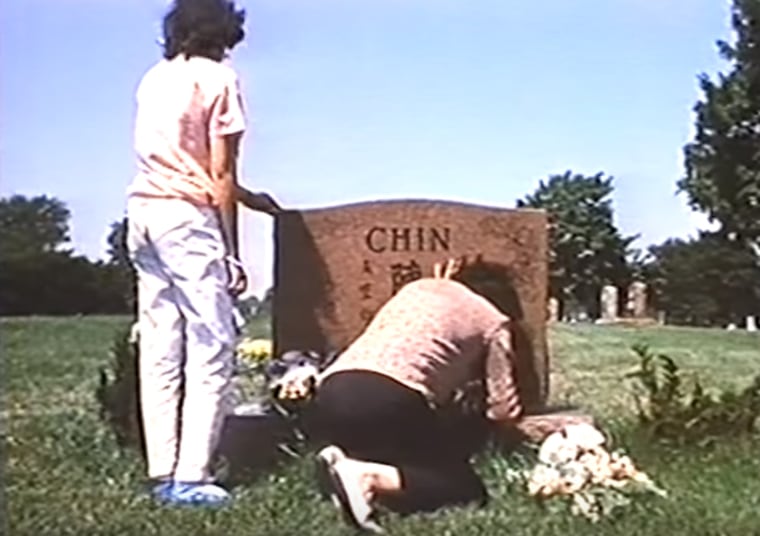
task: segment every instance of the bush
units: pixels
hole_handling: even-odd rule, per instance
[[[100,379],[96,394],[100,409],[100,416],[112,429],[121,448],[133,448],[138,447],[144,456],[145,451],[144,440],[142,430],[142,418],[139,400],[139,384],[137,346],[132,337],[130,331],[116,333],[111,350],[111,360],[110,369],[103,369],[99,371]]]
[[[748,387],[739,392],[723,391],[716,397],[706,392],[698,378],[694,379],[687,392],[682,372],[674,360],[665,355],[651,352],[647,346],[637,345],[632,348],[639,358],[639,368],[626,376],[637,382],[635,397],[639,422],[651,438],[676,445],[692,444],[705,445],[720,439],[752,434],[755,430],[757,420],[760,416],[760,373]]]

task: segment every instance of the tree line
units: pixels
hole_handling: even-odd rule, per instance
[[[729,70],[713,79],[702,73],[698,78],[702,98],[694,105],[695,137],[683,148],[685,173],[676,183],[679,193],[685,196],[692,209],[706,214],[717,229],[687,240],[672,238],[643,252],[630,249],[635,237],[623,237],[614,225],[610,197],[613,187],[611,178],[600,175],[585,177],[569,173],[552,177],[517,205],[547,209],[551,219],[551,293],[568,304],[578,304],[587,311],[595,311],[597,293],[604,283],[622,287],[635,278],[649,284],[653,306],[664,312],[672,323],[704,325],[740,322],[747,315],[760,315],[760,53],[760,0],[732,0],[731,19],[735,42],[717,41],[718,54],[729,63]]]
[[[109,237],[109,259],[105,261],[92,261],[85,256],[76,254],[71,247],[69,221],[72,214],[61,200],[43,195],[32,197],[14,195],[0,200],[0,315],[50,314],[54,315],[127,313],[131,311],[134,304],[133,280],[131,268],[123,254],[124,248],[119,242],[123,235],[123,226],[115,222]]]
[[[760,55],[760,0],[733,0],[732,24],[736,38],[734,43],[717,42],[719,53],[731,66],[714,80],[703,74],[698,77],[702,97],[695,105],[695,136],[684,148],[685,174],[675,184],[694,210],[704,213],[717,228],[690,239],[673,238],[642,251],[631,247],[638,236],[624,236],[615,224],[611,197],[614,191],[614,178],[603,173],[587,176],[570,171],[546,178],[534,192],[515,202],[517,207],[544,208],[550,217],[550,293],[564,304],[565,312],[582,311],[594,318],[598,313],[600,288],[609,284],[624,288],[634,280],[648,283],[651,307],[664,312],[670,323],[701,325],[738,323],[747,315],[760,315]],[[69,210],[62,201],[46,196],[27,197],[15,195],[0,200],[0,315],[128,313],[134,309],[134,278],[124,246],[124,221],[111,223],[106,261],[92,261],[70,249]]]

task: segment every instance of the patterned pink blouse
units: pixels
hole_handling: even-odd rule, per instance
[[[332,374],[342,371],[370,371],[387,376],[408,387],[422,393],[433,406],[447,404],[457,389],[474,380],[485,379],[487,418],[498,421],[517,420],[523,411],[518,395],[514,377],[512,342],[509,319],[487,300],[460,283],[448,279],[424,278],[407,284],[379,310],[365,330],[320,376],[320,381]]]

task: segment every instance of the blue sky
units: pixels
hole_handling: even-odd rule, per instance
[[[248,10],[248,39],[232,56],[246,94],[251,123],[244,147],[243,182],[251,188],[270,191],[288,208],[316,207],[363,200],[415,197],[449,199],[509,207],[549,176],[569,169],[586,175],[601,171],[616,178],[614,200],[618,226],[627,234],[641,233],[640,248],[673,236],[687,237],[704,223],[675,192],[675,181],[683,174],[682,149],[693,129],[692,107],[699,96],[696,76],[727,68],[717,57],[715,40],[730,39],[729,0],[547,0],[540,2],[497,0],[252,0],[239,2]],[[108,225],[123,214],[124,191],[135,171],[132,147],[133,94],[141,74],[161,56],[156,40],[166,0],[10,0],[0,3],[1,111],[0,193],[51,194],[65,201],[72,211],[73,240],[76,249],[95,259],[103,254]],[[257,293],[271,283],[271,223],[267,217],[248,213],[243,218],[244,259],[252,272]]]

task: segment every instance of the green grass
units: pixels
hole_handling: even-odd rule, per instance
[[[167,509],[154,506],[143,494],[143,466],[133,452],[121,453],[99,418],[94,398],[98,368],[106,364],[112,338],[128,324],[126,318],[4,319],[1,324],[5,362],[5,477],[8,535],[159,535],[163,536],[228,535],[304,535],[337,536],[354,534],[342,524],[331,505],[318,498],[308,460],[297,460],[273,469],[253,482],[234,488],[237,499],[232,507],[216,512]],[[636,329],[606,326],[558,326],[551,329],[553,400],[578,404],[600,417],[620,446],[626,448],[641,467],[670,492],[670,498],[641,501],[616,518],[593,526],[581,519],[544,510],[502,476],[514,459],[487,453],[478,463],[493,500],[485,509],[450,509],[433,514],[383,519],[392,535],[485,535],[500,534],[551,535],[597,534],[622,535],[760,535],[760,440],[728,441],[710,449],[671,450],[647,443],[632,430],[633,414],[630,392],[620,377],[637,364],[630,345],[640,341],[674,357],[684,369],[699,373],[705,385],[720,388],[745,386],[760,369],[760,337],[752,334],[679,328]],[[262,322],[251,329],[255,336],[267,332]]]

